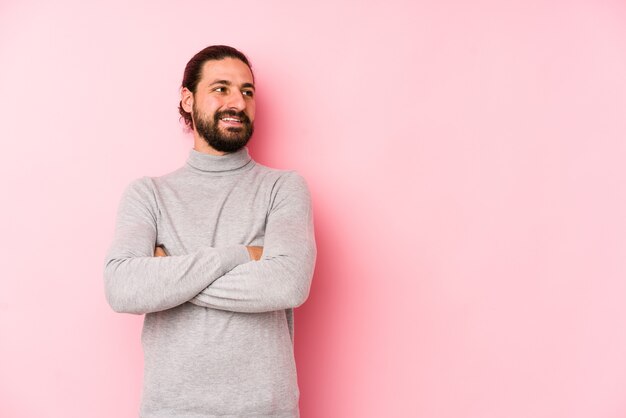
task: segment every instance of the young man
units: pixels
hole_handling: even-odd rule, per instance
[[[199,52],[187,63],[182,86],[179,110],[187,125],[193,130],[194,146],[185,165],[172,173],[156,178],[145,177],[132,182],[123,195],[118,212],[114,241],[106,257],[104,274],[107,299],[115,311],[145,315],[142,337],[145,361],[144,385],[140,416],[144,418],[255,417],[297,417],[299,395],[293,351],[293,309],[307,299],[315,263],[316,252],[310,196],[306,183],[296,172],[271,169],[252,160],[245,146],[252,135],[255,112],[254,78],[248,59],[240,52],[228,46],[211,46]]]

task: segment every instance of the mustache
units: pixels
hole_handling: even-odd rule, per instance
[[[232,110],[227,110],[223,111],[219,111],[215,113],[214,118],[215,122],[219,121],[221,118],[226,116],[235,117],[239,118],[242,122],[246,124],[250,124],[250,120],[248,116],[243,112],[239,112]]]

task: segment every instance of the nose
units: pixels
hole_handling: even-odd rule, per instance
[[[234,110],[239,111],[243,111],[246,107],[246,101],[241,91],[234,88],[228,98],[227,107]]]

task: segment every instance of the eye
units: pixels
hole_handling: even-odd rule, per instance
[[[221,93],[226,91],[226,87],[217,87],[213,89],[213,91]]]
[[[241,93],[244,95],[249,97],[253,97],[254,95],[254,91],[250,90],[245,90]]]

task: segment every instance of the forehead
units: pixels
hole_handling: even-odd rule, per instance
[[[210,83],[216,80],[227,80],[240,85],[246,83],[253,84],[253,77],[250,68],[243,62],[238,59],[232,58],[225,58],[220,60],[212,60],[208,61],[203,64],[201,81],[198,83]]]

